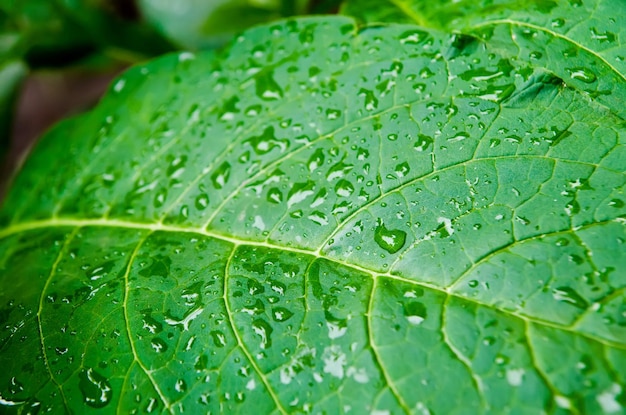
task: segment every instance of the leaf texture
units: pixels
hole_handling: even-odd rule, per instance
[[[570,39],[539,30],[525,39],[526,26],[507,24],[486,33],[451,34],[410,24],[360,27],[349,17],[318,17],[286,21],[248,30],[225,51],[168,56],[124,73],[94,111],[59,125],[43,140],[26,163],[1,211],[2,316],[0,393],[3,406],[25,413],[49,408],[59,412],[129,412],[453,414],[500,413],[622,413],[626,384],[625,203],[626,130],[620,102],[625,85],[608,54],[579,43],[571,64],[558,49]],[[564,74],[578,65],[596,70],[593,82]],[[544,41],[542,58],[532,60],[527,53]]]

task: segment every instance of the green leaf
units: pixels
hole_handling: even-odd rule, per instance
[[[521,46],[513,55],[511,31],[469,38],[409,25],[357,27],[351,18],[331,17],[292,20],[248,30],[222,52],[171,55],[125,72],[94,111],[58,125],[42,141],[23,167],[0,213],[1,316],[0,393],[4,409],[54,411],[264,413],[620,413],[626,405],[625,203],[626,127],[618,101],[625,83],[598,60],[596,81],[585,86],[554,73],[554,66],[571,67],[552,41],[542,48],[544,60],[530,60]],[[589,64],[598,56],[579,46],[575,65]]]
[[[579,89],[615,111],[623,118],[626,114],[621,104],[626,98],[626,49],[622,40],[626,37],[626,3],[603,0],[588,1],[576,0],[535,0],[531,1],[505,0],[491,1],[449,0],[437,1],[409,0],[361,1],[347,0],[343,6],[342,13],[354,16],[365,22],[412,22],[425,26],[462,33],[455,40],[455,45],[461,50],[471,47],[475,38],[489,39],[492,49],[511,59],[525,60],[534,67],[543,67],[560,78],[568,85]]]

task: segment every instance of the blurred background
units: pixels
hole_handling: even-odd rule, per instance
[[[0,200],[4,194],[12,176],[36,140],[53,124],[61,119],[91,108],[105,91],[111,80],[127,67],[165,53],[180,50],[196,51],[221,47],[235,34],[253,25],[296,15],[336,13],[342,0],[0,0]]]

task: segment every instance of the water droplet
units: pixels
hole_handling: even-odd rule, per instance
[[[428,37],[428,33],[424,31],[418,30],[411,30],[403,32],[399,38],[401,44],[418,44],[424,41]]]
[[[306,217],[309,219],[320,226],[324,226],[328,224],[328,217],[323,213],[319,211],[314,211],[309,215]]]
[[[270,188],[268,192],[267,197],[267,201],[272,203],[277,204],[281,203],[283,200],[283,195],[281,191],[277,188]]]
[[[186,382],[182,379],[178,379],[175,384],[175,390],[180,393],[186,392],[187,388]]]
[[[345,177],[347,173],[353,169],[353,164],[347,164],[342,161],[332,166],[329,170],[326,176],[327,180],[331,181]]]
[[[551,26],[555,28],[559,28],[563,26],[565,22],[566,21],[562,18],[556,18],[551,21]]]
[[[163,353],[167,351],[168,347],[165,341],[160,338],[156,337],[151,340],[151,345],[155,352],[159,353]]]
[[[397,177],[400,178],[407,176],[410,171],[410,167],[408,163],[409,162],[404,162],[399,164],[394,168]]]
[[[287,200],[288,207],[290,208],[294,205],[301,202],[310,196],[314,194],[315,183],[312,181],[308,181],[306,182],[298,183],[294,183],[288,195]]]
[[[261,340],[260,346],[262,349],[266,349],[272,346],[271,334],[273,331],[272,327],[263,319],[257,319],[252,322],[252,327],[254,332],[259,336]]]
[[[358,93],[359,96],[364,96],[364,107],[367,111],[371,111],[377,108],[378,104],[378,100],[375,96],[373,92],[373,91],[362,88],[361,88]]]
[[[434,140],[433,138],[425,135],[419,134],[416,142],[414,146],[414,149],[421,152],[426,150],[431,144],[433,144]]]
[[[343,179],[338,181],[335,187],[335,191],[338,196],[343,197],[349,197],[353,194],[354,190],[355,190],[353,184]]]
[[[265,70],[260,72],[256,75],[256,95],[260,98],[266,100],[277,100],[283,97],[283,92],[281,88],[278,84],[274,79],[272,71]]]
[[[287,150],[289,143],[289,139],[278,139],[275,134],[275,130],[273,126],[268,126],[259,136],[254,136],[244,141],[251,146],[256,154],[261,155],[265,155],[277,147],[281,153]]]
[[[199,372],[200,372],[207,369],[208,365],[208,357],[206,354],[202,354],[196,358],[194,365],[194,369]]]
[[[558,239],[555,244],[560,247],[569,245],[569,239],[563,237]]]
[[[409,323],[413,325],[419,325],[426,319],[427,315],[427,311],[425,306],[423,303],[415,301],[411,301],[403,304],[403,311],[404,315]]]
[[[377,244],[383,249],[392,254],[396,253],[405,245],[407,233],[403,231],[398,229],[392,230],[386,228],[381,219],[379,219],[378,224],[375,231],[374,239]]]
[[[610,206],[614,208],[620,208],[624,207],[625,204],[623,200],[619,199],[613,199],[607,204]]]
[[[591,38],[594,40],[598,40],[600,42],[607,42],[611,43],[615,41],[616,37],[615,34],[610,32],[606,31],[602,33],[595,28],[591,28],[590,30],[591,34]]]
[[[278,322],[283,322],[288,320],[293,316],[293,312],[283,307],[274,307],[272,310],[272,315],[274,320]]]
[[[334,120],[339,118],[340,116],[341,118],[342,113],[340,110],[336,109],[327,109],[326,112],[326,116],[328,120]]]
[[[456,136],[452,137],[450,137],[446,140],[449,142],[455,142],[464,140],[468,138],[469,138],[469,134],[465,132],[459,132]]]
[[[219,189],[223,188],[228,181],[230,176],[231,166],[229,162],[223,162],[215,172],[211,176],[211,180],[215,188]]]
[[[577,67],[573,68],[565,68],[570,73],[570,77],[573,79],[579,80],[585,83],[592,83],[596,81],[597,77],[592,71],[587,68],[581,67]]]
[[[322,150],[323,149],[318,148],[311,156],[308,161],[307,165],[310,172],[314,171],[318,168],[323,165],[325,158],[324,154]]]
[[[326,200],[327,196],[327,192],[326,188],[322,188],[315,196],[313,201],[310,205],[311,208],[314,208],[318,206],[323,204]]]
[[[84,402],[89,406],[96,408],[102,408],[110,403],[112,396],[112,390],[109,382],[106,378],[95,371],[91,368],[81,371],[79,375],[79,388],[83,396]]]
[[[424,68],[420,70],[419,75],[421,78],[426,79],[430,78],[436,74],[430,69],[431,68],[425,67]]]
[[[570,287],[562,286],[553,289],[552,294],[554,299],[558,301],[567,303],[581,309],[588,309],[588,303],[580,294]]]
[[[210,332],[210,334],[213,340],[214,345],[217,347],[221,348],[225,347],[226,343],[226,338],[223,332],[215,330],[214,330]]]
[[[208,206],[209,202],[209,198],[207,194],[205,193],[201,193],[203,194],[198,195],[195,200],[195,207],[199,210],[203,210]]]

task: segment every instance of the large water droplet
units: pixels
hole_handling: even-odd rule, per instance
[[[112,396],[112,390],[109,382],[106,378],[95,371],[91,368],[81,371],[79,375],[79,388],[83,396],[84,402],[89,406],[96,408],[102,408],[110,403]]]
[[[227,162],[223,162],[215,172],[211,176],[211,180],[215,188],[219,189],[223,188],[228,181],[230,177],[231,165]]]
[[[616,37],[614,33],[606,31],[603,33],[599,31],[595,28],[591,28],[590,30],[592,39],[601,42],[607,42],[612,43],[615,41]]]
[[[309,169],[310,173],[314,171],[318,168],[323,165],[325,159],[324,154],[322,150],[318,148],[311,156],[308,161],[307,165]]]
[[[570,73],[570,77],[573,79],[579,80],[585,83],[592,83],[596,81],[597,77],[590,69],[582,67],[577,67],[573,68],[565,68]]]
[[[421,324],[427,316],[427,311],[425,306],[423,303],[415,301],[411,301],[403,304],[403,313],[406,318],[410,324],[417,325]]]
[[[203,210],[208,206],[209,202],[209,198],[207,194],[205,193],[201,193],[203,194],[198,195],[195,200],[195,207],[199,210]]]
[[[272,346],[271,334],[273,330],[271,326],[263,319],[257,319],[252,322],[252,327],[255,333],[260,337],[261,341],[260,347],[263,349],[266,349]]]
[[[272,310],[272,315],[274,320],[278,322],[283,322],[288,320],[293,316],[293,312],[283,307],[274,307]]]
[[[278,139],[275,134],[275,130],[273,126],[268,126],[260,135],[252,137],[243,142],[250,144],[256,154],[261,155],[267,154],[275,148],[279,149],[282,154],[289,146],[289,139]]]
[[[163,339],[156,337],[151,340],[151,345],[155,352],[160,353],[164,353],[169,348]]]
[[[423,41],[428,37],[428,33],[424,31],[418,30],[410,30],[402,33],[399,38],[401,44],[418,44]]]
[[[256,75],[256,93],[258,97],[264,100],[277,100],[283,97],[283,92],[281,88],[278,84],[274,79],[272,71],[262,71]]]
[[[433,144],[434,140],[433,138],[425,135],[419,134],[416,142],[414,146],[414,149],[421,152],[427,150],[428,147]]]
[[[386,228],[379,218],[378,224],[375,231],[374,239],[377,244],[383,249],[392,254],[396,253],[405,245],[407,233],[403,231],[398,229],[391,230]]]
[[[588,309],[588,303],[580,294],[570,287],[562,286],[553,289],[552,293],[555,300],[573,305],[575,307],[582,309]]]
[[[367,111],[371,111],[377,108],[378,106],[378,100],[375,96],[373,92],[373,91],[365,89],[366,88],[361,88],[358,93],[359,96],[363,96],[364,98],[364,107]]]

